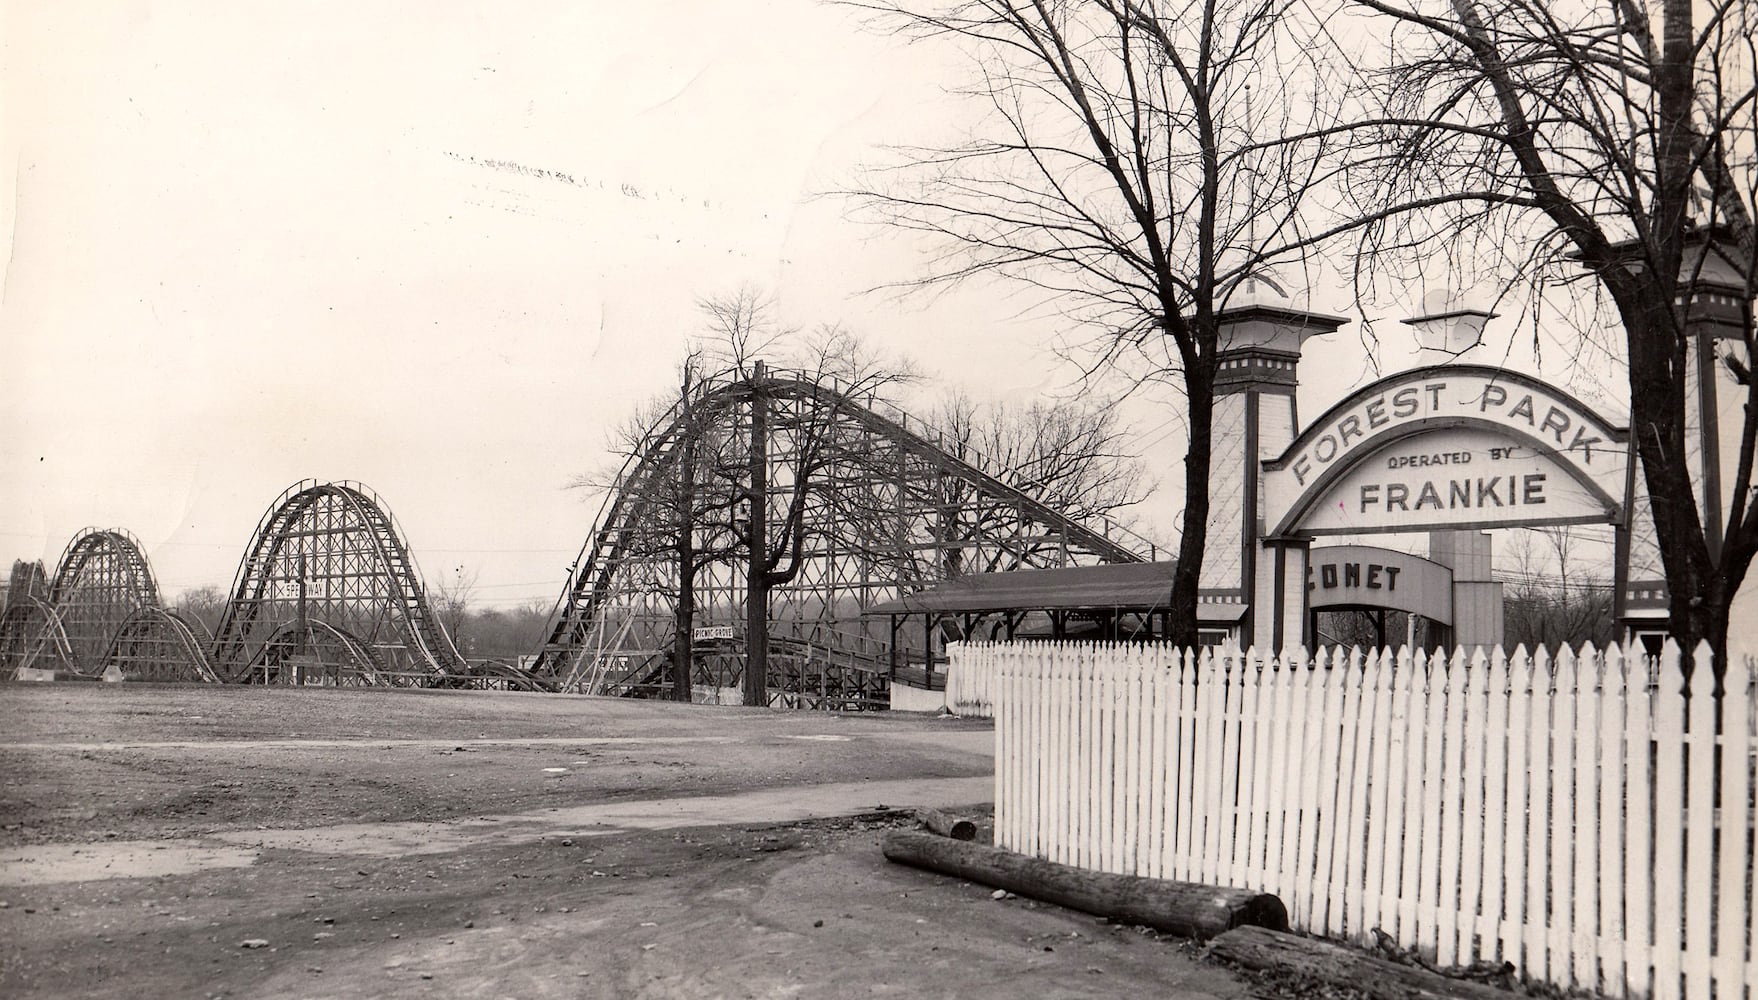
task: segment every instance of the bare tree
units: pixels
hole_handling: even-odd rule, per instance
[[[772,591],[793,581],[803,566],[816,519],[810,516],[813,499],[827,497],[833,503],[849,496],[823,489],[837,464],[845,459],[839,438],[838,408],[848,399],[882,397],[917,376],[906,359],[888,357],[843,327],[826,325],[806,339],[794,365],[796,376],[820,389],[815,394],[791,396],[786,422],[775,421],[764,362],[756,362],[750,371],[748,463],[744,480],[746,517],[738,524],[740,540],[749,558],[746,595],[746,665],[743,677],[744,702],[748,705],[767,705],[768,624]],[[772,434],[785,433],[786,445],[780,455],[771,455]]]
[[[1532,650],[1543,646],[1553,651],[1586,643],[1601,645],[1616,640],[1616,627],[1613,618],[1613,585],[1602,573],[1582,569],[1577,534],[1570,526],[1551,526],[1521,532],[1510,549],[1512,571],[1504,578],[1504,646],[1510,649],[1521,644]]]
[[[776,306],[774,298],[754,286],[746,284],[723,294],[697,297],[696,305],[703,318],[704,326],[699,345],[691,354],[701,366],[726,369],[747,375],[756,361],[784,349],[800,332],[797,328],[781,325],[775,316]]]
[[[1633,431],[1670,595],[1670,629],[1686,645],[1707,639],[1725,665],[1729,607],[1758,549],[1758,497],[1751,488],[1758,385],[1749,373],[1753,351],[1755,144],[1758,140],[1758,4],[1750,0],[1348,0],[1348,6],[1381,19],[1370,36],[1386,40],[1376,89],[1380,107],[1343,130],[1373,130],[1354,190],[1371,198],[1367,210],[1394,222],[1373,233],[1372,249],[1418,245],[1435,233],[1455,258],[1486,255],[1537,290],[1583,284],[1605,297],[1622,328]],[[1687,319],[1718,308],[1703,291],[1734,285],[1732,314],[1712,317],[1735,335],[1724,364],[1744,386],[1744,419],[1732,482],[1693,482],[1686,385],[1699,379]],[[1395,214],[1396,206],[1443,206],[1421,215]]]
[[[1415,650],[1433,649],[1438,640],[1437,631],[1440,626],[1410,612],[1384,608],[1347,608],[1321,611],[1316,616],[1315,645],[1369,650],[1409,648]]]
[[[942,249],[922,281],[936,284],[995,274],[1036,289],[1081,329],[1074,345],[1089,373],[1120,366],[1173,382],[1185,396],[1189,441],[1184,460],[1185,505],[1171,599],[1171,638],[1194,644],[1198,587],[1207,538],[1214,387],[1221,345],[1218,315],[1237,291],[1270,275],[1276,261],[1295,261],[1336,233],[1310,230],[1303,219],[1330,195],[1334,119],[1313,59],[1320,48],[1295,30],[1302,5],[1281,0],[952,0],[943,3],[879,0],[852,4],[875,14],[875,25],[917,38],[940,38],[960,45],[973,59],[976,80],[963,90],[986,112],[977,137],[953,147],[902,149],[902,161],[851,193],[882,222],[930,235]]]
[[[943,434],[949,451],[981,453],[993,467],[1010,471],[1012,483],[1029,496],[1074,519],[1091,522],[1104,518],[1119,520],[1128,509],[1143,501],[1152,487],[1139,458],[1128,453],[1126,436],[1115,407],[1071,401],[1010,406],[1005,404],[981,405],[957,391],[943,398],[932,419]],[[945,481],[945,508],[957,512],[961,520],[956,530],[959,537],[980,538],[1014,513],[1001,506],[976,507],[966,501],[978,486],[960,478]],[[994,571],[997,565],[947,565],[945,576]],[[947,559],[957,559],[962,550],[947,549]]]
[[[839,459],[836,410],[843,400],[884,396],[889,388],[915,379],[913,365],[888,356],[843,327],[828,324],[807,332],[782,326],[776,320],[771,299],[744,286],[731,293],[697,300],[706,323],[698,344],[679,369],[679,389],[656,401],[619,431],[612,450],[633,457],[616,473],[577,478],[574,485],[620,490],[630,508],[625,520],[654,526],[620,541],[624,559],[665,559],[675,567],[671,660],[672,698],[691,698],[691,664],[698,575],[709,566],[743,561],[746,568],[746,644],[745,695],[748,704],[766,705],[768,623],[771,591],[793,581],[806,557],[813,530],[812,503],[825,501],[824,477]],[[788,391],[785,420],[775,415],[776,379],[797,380],[820,390],[809,395]],[[748,414],[748,424],[739,428],[725,418],[734,394]]]
[[[474,609],[468,613],[461,628],[470,638],[471,651],[478,656],[513,661],[542,643],[551,605],[548,600],[539,598],[505,609],[487,607]]]
[[[471,651],[472,641],[467,629],[471,618],[471,605],[474,598],[479,571],[459,565],[453,567],[450,574],[443,574],[429,585],[433,610],[458,652],[465,655]]]
[[[733,519],[743,497],[736,485],[743,456],[730,430],[702,407],[704,350],[695,349],[677,366],[678,389],[649,403],[612,434],[611,453],[620,458],[620,466],[575,479],[574,487],[623,491],[625,500],[652,530],[631,534],[619,546],[625,559],[665,559],[675,566],[678,590],[674,596],[671,659],[671,698],[685,702],[692,699],[692,648],[698,574],[712,564],[733,560],[740,546]],[[743,290],[731,300],[703,300],[700,304],[713,323],[727,323],[729,349],[740,353],[749,342],[752,320],[762,314],[755,298]],[[662,457],[655,452],[662,439],[670,444]]]
[[[176,610],[196,618],[211,632],[217,627],[229,600],[228,593],[219,586],[210,584],[184,591],[179,598]]]

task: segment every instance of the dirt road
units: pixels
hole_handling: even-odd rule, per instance
[[[0,995],[11,997],[555,997],[1090,996],[1241,996],[1244,988],[1226,972],[1193,962],[1180,943],[882,861],[876,841],[901,806],[986,803],[992,771],[987,724],[916,717],[841,717],[510,694],[162,688],[65,684],[0,688]]]

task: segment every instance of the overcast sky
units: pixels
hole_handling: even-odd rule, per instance
[[[984,398],[1030,398],[1070,383],[1047,349],[1057,327],[997,287],[903,300],[862,290],[919,274],[920,247],[847,219],[847,205],[819,196],[879,157],[880,146],[955,136],[965,126],[940,88],[966,69],[956,53],[865,34],[846,12],[809,1],[702,3],[79,3],[0,0],[4,49],[0,238],[10,238],[0,315],[0,559],[55,559],[80,527],[126,527],[142,539],[168,598],[200,584],[228,585],[258,520],[283,489],[303,478],[362,480],[395,512],[428,578],[477,572],[479,601],[501,605],[557,595],[596,507],[564,487],[572,475],[603,467],[610,429],[664,386],[698,320],[693,300],[747,283],[774,293],[786,322],[840,321],[918,360],[937,381]],[[1312,415],[1373,375],[1354,332],[1343,332],[1303,371],[1302,414]],[[1182,434],[1163,401],[1145,397],[1131,409],[1138,441],[1159,480],[1176,487]],[[1168,489],[1143,514],[1155,534],[1169,539],[1178,497]],[[1382,326],[1384,371],[1413,361],[1410,343]],[[569,180],[534,177],[509,165],[568,174]]]

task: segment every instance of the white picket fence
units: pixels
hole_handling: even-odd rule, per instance
[[[1366,942],[1375,928],[1443,965],[1507,960],[1526,978],[1623,996],[1758,998],[1753,932],[1755,681],[1750,657],[1727,675],[1728,695],[1714,699],[1706,647],[1683,695],[1678,652],[1670,646],[1657,668],[1612,650],[1549,657],[1382,654],[1266,658],[1230,651],[1181,655],[1165,647],[1070,643],[1004,643],[954,646],[952,676],[987,674],[996,717],[996,838],[1002,847],[1089,869],[1259,889],[1281,897],[1297,930]]]
[[[949,648],[949,657],[944,690],[945,706],[956,715],[967,717],[994,718],[994,701],[999,659],[992,655],[993,651],[1010,648],[1009,645],[954,643]]]

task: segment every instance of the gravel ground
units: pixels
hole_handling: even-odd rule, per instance
[[[953,789],[983,789],[992,770],[988,723],[900,715],[842,716],[487,692],[335,691],[80,684],[0,685],[0,994],[7,997],[625,997],[987,997],[1244,997],[1248,986],[1231,972],[1197,963],[1180,943],[1018,897],[995,899],[987,887],[885,863],[876,843],[886,828],[907,822],[897,811]],[[382,849],[420,824],[471,835]],[[555,823],[580,812],[624,817],[569,832]],[[774,823],[753,819],[752,802],[794,816]],[[802,818],[821,800],[854,815]]]

